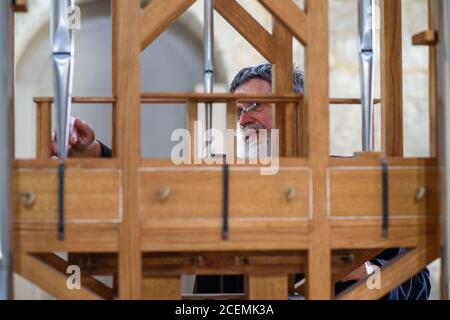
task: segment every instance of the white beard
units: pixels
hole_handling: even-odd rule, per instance
[[[237,134],[237,157],[247,159],[259,159],[271,156],[271,135],[270,130],[267,130],[267,140],[263,134],[259,135],[251,135],[249,139],[245,139],[248,134],[248,132],[240,127],[238,127]]]

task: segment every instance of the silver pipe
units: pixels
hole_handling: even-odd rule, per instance
[[[74,63],[74,36],[68,21],[69,6],[74,8],[75,0],[52,0],[51,7],[51,20],[50,24],[53,71],[54,99],[57,117],[56,126],[57,130],[59,154],[61,160],[58,170],[58,239],[64,240],[64,190],[65,160],[68,154],[69,125],[70,119],[72,94]]]
[[[51,11],[51,41],[53,68],[53,81],[55,101],[55,105],[57,117],[57,124],[56,122],[58,141],[59,155],[62,160],[67,159],[70,114],[71,108],[72,87],[73,79],[73,50],[74,44],[72,32],[69,28],[67,19],[68,15],[68,6],[73,4],[73,0],[52,0]]]
[[[437,84],[438,122],[439,133],[438,136],[439,150],[439,157],[441,173],[441,233],[442,237],[441,242],[441,299],[449,300],[450,296],[450,193],[450,94],[449,90],[450,84],[450,45],[449,41],[450,33],[450,3],[446,0],[440,0],[435,2],[436,29],[438,30],[437,60]]]
[[[0,144],[1,148],[0,155],[0,300],[12,299],[12,271],[10,222],[11,208],[11,163],[13,156],[13,124],[14,90],[14,38],[14,14],[12,8],[12,1],[0,1]]]
[[[213,16],[214,4],[214,0],[204,0],[204,87],[205,93],[213,93],[214,75],[214,53],[213,55],[214,47],[213,39],[214,37],[214,21]],[[212,127],[212,110],[213,106],[212,103],[205,103],[205,112],[206,122],[205,129],[207,133],[206,144],[207,156],[211,156],[211,149],[212,135],[211,131]]]
[[[362,141],[363,151],[374,152],[374,112],[373,93],[374,71],[374,63],[375,31],[375,0],[358,0],[358,9],[359,49],[360,76],[362,105]]]

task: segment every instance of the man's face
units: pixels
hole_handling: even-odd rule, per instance
[[[271,103],[260,103],[256,108],[249,112],[241,112],[251,104],[238,104],[237,111],[240,116],[238,121],[241,129],[245,131],[251,129],[258,131],[260,129],[267,129],[269,133],[273,126],[272,107]],[[235,93],[270,93],[272,92],[270,83],[262,79],[258,78],[254,78],[247,81],[235,89]]]
[[[253,104],[248,103],[244,104],[239,104],[237,107],[237,112],[239,117],[238,140],[238,157],[245,158],[249,158],[259,157],[262,147],[270,153],[271,147],[271,130],[273,127],[272,104],[266,103],[257,104],[251,111],[245,112],[241,111]],[[270,83],[262,79],[254,78],[247,81],[235,89],[235,93],[251,93],[255,94],[268,93],[272,92]],[[259,130],[264,129],[268,131],[263,139],[259,134]]]

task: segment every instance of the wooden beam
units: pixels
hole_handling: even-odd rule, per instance
[[[313,214],[310,223],[310,241],[309,246],[306,278],[307,290],[307,297],[314,300],[319,299],[332,299],[331,270],[330,228],[327,216],[327,181],[326,174],[328,166],[329,152],[329,24],[329,5],[328,1],[307,0],[306,5],[308,9],[308,25],[309,33],[314,35],[314,40],[309,43],[306,49],[306,61],[307,69],[306,76],[308,83],[306,90],[306,104],[308,119],[308,155],[314,177],[313,192]]]
[[[28,0],[13,0],[14,2],[14,11],[17,12],[28,12]]]
[[[436,45],[437,39],[437,32],[434,30],[427,30],[413,35],[412,40],[413,45],[418,46],[432,46]]]
[[[275,94],[293,93],[293,57],[292,52],[293,42],[292,33],[279,21],[275,19],[273,27],[273,33],[276,47],[275,48],[276,57],[272,72],[272,89]],[[279,130],[279,151],[281,157],[293,157],[295,154],[295,147],[296,141],[295,136],[295,127],[296,123],[295,110],[295,104],[289,104],[277,103],[275,111],[275,128]]]
[[[40,259],[27,253],[17,252],[14,256],[14,271],[33,283],[45,291],[59,299],[92,300],[102,299],[102,297],[83,285],[83,282],[81,289],[71,290],[67,288],[67,284],[68,274],[51,266]]]
[[[430,157],[438,157],[438,150],[437,143],[438,145],[437,118],[437,73],[436,50],[437,50],[435,46],[430,46],[429,49],[429,102],[430,140],[429,139],[430,147]],[[436,21],[435,14],[435,10],[436,0],[428,0],[428,28],[433,31],[436,27],[435,25]],[[436,38],[438,37],[436,33]]]
[[[140,23],[141,27],[139,32],[140,36],[141,50],[144,50],[149,45],[164,31],[197,0],[173,0],[169,1],[165,0],[152,0],[144,9],[140,19]]]
[[[221,14],[223,18],[229,22],[261,55],[271,63],[274,63],[275,59],[274,45],[274,41],[271,34],[264,29],[255,18],[251,15],[235,0],[215,0],[214,5],[217,12]]]
[[[181,104],[189,102],[191,100],[198,103],[205,102],[221,102],[226,103],[231,100],[236,100],[242,102],[254,102],[254,101],[271,103],[278,102],[298,102],[303,99],[303,95],[291,93],[285,94],[259,93],[214,93],[210,94],[204,93],[200,93],[184,92],[180,93],[166,92],[162,93],[158,92],[152,93],[147,93],[143,92],[141,96],[141,103],[151,104],[155,103],[174,104]],[[116,101],[115,97],[74,97],[71,103],[78,104],[114,104]],[[49,97],[37,97],[33,99],[35,103],[53,102],[53,98]],[[351,99],[348,101],[356,103],[356,99]]]
[[[51,118],[51,103],[49,102],[36,103],[36,158],[41,159],[49,159],[51,156],[51,137],[52,133]]]
[[[332,283],[334,284],[344,278],[349,274],[354,271],[361,266],[367,261],[372,259],[383,251],[379,249],[368,249],[366,250],[348,250],[347,254],[343,253],[333,253],[332,258],[332,267],[333,271],[332,276]]]
[[[110,300],[114,299],[114,294],[113,289],[108,287],[103,283],[94,278],[90,273],[85,270],[81,269],[81,286],[93,292],[98,295],[104,299]],[[46,254],[33,254],[32,256],[47,264],[67,277],[67,273],[68,267],[73,264],[66,261],[61,258],[55,254],[51,253]]]
[[[403,156],[403,96],[402,41],[402,5],[401,0],[381,0],[381,84],[382,106],[382,151],[385,156],[399,157]]]
[[[390,292],[390,291],[409,279],[426,267],[430,263],[439,257],[438,242],[436,241],[434,245],[418,247],[392,260],[382,271],[380,275],[381,279],[381,288],[376,290],[369,289],[366,279],[362,280],[342,293],[336,298],[340,300],[358,300],[362,299],[367,300],[375,300],[381,298]]]
[[[138,166],[140,162],[140,111],[141,107],[140,100],[141,89],[140,80],[140,65],[141,43],[139,35],[141,17],[140,0],[113,0],[112,4],[113,24],[113,94],[116,99],[114,119],[116,137],[114,153],[118,157],[122,170],[123,204],[123,220],[119,229],[119,295],[121,299],[141,299],[141,249],[139,213],[138,204]],[[160,2],[152,0],[152,4]]]
[[[188,100],[186,104],[186,119],[187,123],[186,124],[186,128],[188,129],[191,136],[190,151],[191,149],[191,160],[193,164],[195,160],[195,154],[197,151],[195,148],[195,143],[194,139],[195,135],[195,122],[198,121],[198,107],[197,102],[192,100]]]
[[[291,0],[259,0],[261,4],[297,38],[302,44],[306,46],[308,44],[310,31],[309,26],[309,16],[304,12]]]
[[[292,34],[281,22],[276,20],[274,23],[273,34],[275,42],[276,58],[274,65],[272,86],[276,94],[293,93],[293,57],[292,53],[293,43],[293,38]],[[298,145],[299,143],[297,127],[298,109],[298,104],[294,103],[277,103],[275,117],[276,127],[279,131],[280,137],[280,143],[279,148],[280,152],[280,156],[287,157],[294,157],[298,155]]]

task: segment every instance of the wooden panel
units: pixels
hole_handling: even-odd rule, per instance
[[[403,96],[402,41],[402,5],[401,0],[382,0],[381,3],[381,90],[382,100],[382,149],[386,156],[403,156]]]
[[[308,248],[309,243],[308,230],[308,221],[304,220],[288,218],[284,219],[277,218],[269,219],[230,219],[229,226],[229,238],[226,242],[222,240],[222,221],[220,217],[216,219],[168,219],[159,221],[158,219],[148,220],[142,227],[142,247],[143,251],[163,252],[221,251],[260,250],[300,250]]]
[[[282,275],[250,275],[246,277],[245,286],[246,298],[250,300],[288,300],[288,277],[286,273]]]
[[[66,227],[64,242],[57,239],[57,229],[56,223],[46,223],[42,224],[33,222],[34,223],[17,223],[13,224],[13,250],[25,252],[47,252],[51,251],[78,252],[117,252],[118,248],[118,225],[112,224],[68,224]]]
[[[156,277],[144,278],[142,281],[142,299],[147,300],[177,300],[181,299],[181,280],[180,276],[168,276],[164,277]]]
[[[151,43],[183,13],[197,0],[173,0],[169,2],[165,0],[152,0],[145,8],[141,16],[140,21],[141,28],[140,29],[140,37],[141,49],[143,50]]]
[[[274,42],[271,34],[264,29],[255,18],[251,15],[235,0],[215,0],[214,5],[216,10],[260,53],[271,63],[273,63],[275,59],[274,48]]]
[[[311,172],[307,169],[298,171],[286,169],[279,171],[275,176],[262,176],[259,171],[232,171],[230,177],[230,214],[232,218],[243,217],[267,217],[280,218],[285,217],[308,218],[311,216],[311,196],[312,181]],[[292,200],[287,200],[287,194],[290,188],[294,194]]]
[[[436,225],[424,226],[424,221],[422,221],[422,225],[404,225],[399,221],[393,220],[390,224],[388,231],[388,237],[386,238],[382,236],[382,231],[381,220],[378,225],[366,226],[362,225],[358,226],[346,221],[347,226],[343,226],[333,227],[331,233],[332,245],[334,249],[350,249],[373,248],[387,248],[410,247],[414,247],[420,244],[421,241],[436,233]]]
[[[222,201],[221,184],[223,174],[219,171],[167,171],[171,169],[166,169],[166,171],[145,171],[141,170],[139,173],[139,205],[142,219],[179,218],[219,218],[221,213]],[[160,200],[160,191],[166,187],[170,188],[170,194],[166,200]]]
[[[429,90],[429,113],[430,129],[429,127],[430,135],[430,157],[438,157],[438,152],[437,147],[438,141],[437,137],[438,133],[437,124],[437,73],[436,50],[436,46],[429,46],[429,82],[428,86]],[[435,8],[436,0],[428,0],[428,28],[434,30],[436,26],[435,25]]]
[[[308,43],[309,38],[308,38],[311,33],[309,29],[308,20],[309,20],[308,15],[303,12],[299,7],[290,0],[260,0],[261,4],[281,22],[292,32],[301,43],[305,45]]]
[[[381,164],[380,163],[380,159],[370,158],[362,158],[358,157],[346,158],[335,157],[330,159],[330,167],[374,167],[378,168]],[[428,167],[432,168],[438,166],[437,158],[386,158],[387,163],[389,168],[396,167]]]
[[[204,218],[220,219],[222,212],[222,172],[215,170],[201,171],[197,170],[193,171],[140,171],[139,194],[142,219],[166,219],[183,218],[187,219]],[[230,203],[230,218],[278,218],[285,217],[308,218],[310,214],[310,201],[311,175],[307,169],[299,171],[291,170],[283,170],[273,176],[262,176],[259,170],[238,170],[233,168],[230,172],[230,193],[229,197]],[[165,187],[170,187],[170,194],[166,200],[160,200],[160,193]],[[291,187],[293,195],[292,201],[287,199],[287,193]],[[193,181],[196,183],[187,183]]]
[[[65,223],[84,223],[103,222],[118,223],[120,219],[121,204],[120,187],[120,172],[116,170],[74,170],[68,169],[66,173],[65,194]],[[14,171],[14,222],[57,222],[57,170],[32,170],[20,169]],[[36,199],[34,205],[26,206],[21,200],[21,194],[28,192],[35,194]]]
[[[331,169],[329,175],[329,215],[333,217],[381,217],[382,213],[382,176],[381,169],[366,169],[362,168],[357,170]],[[429,214],[434,215],[438,215],[438,169],[407,169],[390,168],[389,173],[389,218],[404,217],[423,216]],[[426,187],[426,192],[423,198],[417,200],[416,195],[420,187]]]

